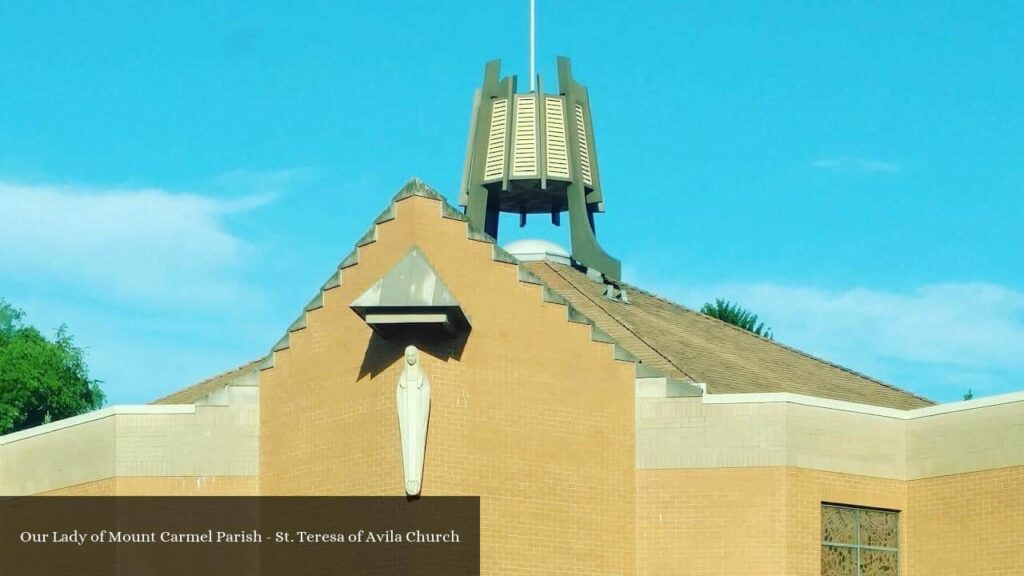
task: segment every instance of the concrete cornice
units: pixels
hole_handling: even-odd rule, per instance
[[[930,406],[909,410],[902,410],[790,393],[709,394],[703,396],[702,401],[706,404],[788,403],[849,412],[879,416],[903,420],[909,420],[1000,405],[1024,402],[1024,391],[1005,394],[978,399]]]
[[[118,405],[105,408],[77,416],[60,420],[2,436],[0,436],[0,445],[7,444],[28,438],[99,420],[113,416],[126,415],[194,414],[196,410],[195,404],[180,404],[156,405],[149,404],[145,405]]]

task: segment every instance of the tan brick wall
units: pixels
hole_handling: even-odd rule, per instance
[[[118,477],[178,476],[182,477],[253,476],[258,475],[258,405],[232,406],[196,406],[195,414],[187,415],[160,414],[126,415],[117,417],[116,458],[116,472]]]
[[[904,412],[813,398],[792,396],[771,401],[745,400],[759,395],[710,395],[699,398],[638,398],[636,402],[637,418],[637,468],[646,469],[786,466],[892,479],[912,480],[1024,465],[1024,394],[1011,395]],[[809,405],[805,402],[822,402],[826,405]]]
[[[422,494],[481,495],[483,574],[632,574],[634,569],[634,474],[633,364],[613,360],[611,345],[591,342],[587,326],[566,322],[566,307],[542,302],[539,286],[518,282],[516,266],[492,261],[492,245],[466,239],[466,223],[441,218],[438,201],[416,197],[396,203],[396,219],[379,225],[377,242],[361,248],[359,265],[343,270],[341,286],[324,293],[324,307],[308,313],[307,328],[291,334],[291,347],[275,355],[275,368],[261,372],[261,490],[263,494],[404,494],[394,395],[403,346],[416,343],[433,389]],[[472,319],[473,329],[461,351],[451,342],[381,340],[350,309],[348,305],[395,264],[416,243]]]
[[[204,477],[131,477],[117,479],[117,496],[258,496],[259,478],[254,476],[206,476]]]
[[[205,406],[117,407],[77,417],[86,420],[72,425],[58,422],[22,432],[23,437],[9,435],[0,441],[0,495],[12,496],[42,493],[110,478],[258,476],[258,407],[254,398],[252,404],[233,406]]]
[[[117,478],[108,478],[106,479],[93,481],[64,487],[40,493],[37,495],[50,496],[113,496],[117,495]]]
[[[652,470],[638,470],[637,522],[638,575],[679,574],[717,576],[820,576],[820,513],[822,501],[903,510],[906,506],[905,482],[784,467]]]
[[[1024,402],[1009,403],[953,412],[915,419],[908,422],[906,451],[908,478],[912,480],[1024,465]]]
[[[786,573],[795,576],[821,576],[821,506],[823,502],[907,511],[906,482],[902,481],[794,468],[786,468],[786,520],[787,564]],[[907,515],[903,512],[900,516],[900,549],[905,552],[909,541],[908,536]],[[908,576],[914,573],[908,572],[901,564],[901,575]]]
[[[0,443],[0,496],[14,496],[40,493],[68,486],[76,486],[116,476],[116,416],[109,416],[74,426],[12,442]]]
[[[1024,573],[1024,466],[917,480],[908,483],[908,517],[911,533],[910,547],[904,556],[911,576],[1018,576]]]
[[[258,494],[258,476],[208,476],[206,477],[133,477],[109,478],[48,491],[41,494],[51,496],[254,496]]]
[[[820,574],[820,504],[826,502],[901,510],[901,571],[904,576],[1000,574],[1024,574],[1024,410],[1018,395],[919,410],[908,417],[849,408],[805,405],[795,401],[753,402],[682,398],[637,400],[638,540],[641,573],[660,574],[685,565],[688,574],[762,574],[751,566],[767,563],[763,573]],[[786,549],[784,566],[776,563],[770,553],[757,549],[765,533]],[[781,526],[751,517],[768,518],[783,509],[785,519]],[[741,551],[724,552],[729,546],[740,546]]]
[[[746,467],[791,467],[824,470],[849,474],[898,479],[906,478],[906,421],[886,416],[802,405],[792,402],[712,402],[716,397],[712,395],[702,398],[637,399],[636,403],[637,417],[637,467],[641,469]]]
[[[696,576],[755,575],[771,576],[784,574],[785,468],[744,468],[740,469],[676,470],[638,470],[637,521],[638,575],[657,575],[684,574]]]

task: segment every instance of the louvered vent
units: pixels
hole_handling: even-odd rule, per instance
[[[535,176],[538,172],[537,130],[536,101],[534,95],[520,95],[515,97],[516,103],[515,125],[512,166],[511,172],[513,176]]]
[[[593,213],[604,211],[604,200],[587,87],[573,79],[569,58],[558,57],[558,90],[544,94],[540,77],[529,92],[517,92],[516,76],[501,76],[500,61],[487,62],[483,81],[475,101],[460,197],[468,220],[473,229],[497,238],[501,214],[517,214],[522,225],[530,214],[550,214],[552,223],[558,225],[564,212],[568,212],[573,261],[586,268],[589,276],[604,279],[607,296],[617,297],[622,265],[600,247],[595,234]]]
[[[546,159],[546,170],[550,177],[570,178],[565,130],[564,104],[561,97],[545,97]]]
[[[484,181],[490,181],[504,178],[504,163],[507,127],[508,99],[497,99],[493,102],[484,175]]]
[[[577,133],[580,155],[580,167],[585,185],[593,186],[592,177],[590,154],[583,109],[582,105],[576,104],[575,109]]]

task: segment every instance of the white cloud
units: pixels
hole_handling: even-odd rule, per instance
[[[210,302],[220,304],[254,294],[234,273],[252,250],[250,245],[227,229],[226,220],[230,215],[248,211],[272,201],[273,193],[265,191],[225,200],[192,193],[174,193],[160,189],[104,189],[76,186],[31,185],[0,182],[0,273],[22,280],[43,279],[66,283],[117,299],[182,303]]]
[[[729,299],[757,313],[767,326],[773,327],[777,340],[815,355],[935,397],[949,399],[971,386],[991,394],[1024,389],[1024,292],[987,283],[933,284],[902,292],[857,288],[836,290],[765,283],[727,284],[689,288],[662,288],[661,294],[695,308],[718,297]]]
[[[237,194],[278,195],[300,183],[315,179],[321,174],[321,170],[311,167],[296,168],[272,171],[257,171],[241,169],[229,171],[216,176],[210,183],[211,189],[230,194]]]
[[[894,173],[899,172],[903,169],[900,164],[895,162],[845,156],[821,159],[811,162],[809,166],[816,169],[835,172],[876,173]]]

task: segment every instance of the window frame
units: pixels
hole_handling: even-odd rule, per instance
[[[898,576],[901,572],[900,542],[901,538],[901,511],[892,509],[867,506],[861,506],[822,501],[820,508],[820,517],[823,522],[825,508],[837,508],[855,511],[855,524],[856,544],[850,544],[826,541],[821,533],[819,552],[825,547],[852,549],[856,551],[856,562],[857,576],[862,576],[861,571],[861,550],[869,550],[895,553],[896,559],[896,572]],[[896,518],[896,547],[875,546],[861,543],[861,511],[885,512],[895,514]]]

